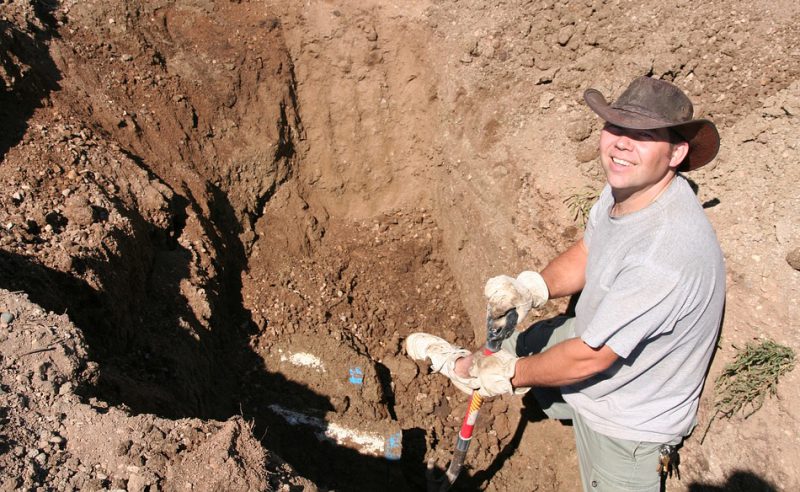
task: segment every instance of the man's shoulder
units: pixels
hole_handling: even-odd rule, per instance
[[[719,264],[722,260],[722,251],[715,231],[711,223],[694,192],[682,177],[678,183],[679,189],[674,198],[670,203],[665,204],[661,218],[663,220],[658,249],[655,256],[660,261],[671,263],[676,267],[705,265],[710,267]]]
[[[683,242],[691,242],[687,239],[704,238],[718,244],[714,229],[697,196],[685,178],[678,176],[676,180],[676,192],[670,200],[663,205],[663,218],[673,232],[670,236]]]

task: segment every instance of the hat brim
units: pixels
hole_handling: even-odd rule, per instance
[[[717,155],[720,145],[720,137],[715,125],[707,119],[700,119],[678,123],[612,107],[597,89],[587,89],[584,94],[584,100],[593,111],[605,121],[622,128],[645,130],[663,128],[672,129],[688,142],[690,147],[687,155],[679,169],[688,171],[695,170],[712,161]]]

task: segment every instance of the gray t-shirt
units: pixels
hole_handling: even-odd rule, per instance
[[[687,181],[679,174],[656,201],[640,211],[614,218],[609,215],[614,202],[608,185],[591,211],[584,236],[588,252],[586,283],[576,308],[575,333],[587,344],[596,348],[606,344],[620,357],[610,368],[580,383],[562,388],[563,397],[586,421],[593,430],[608,436],[637,441],[676,443],[693,429],[700,394],[720,326],[725,296],[725,274],[722,252],[712,227]]]

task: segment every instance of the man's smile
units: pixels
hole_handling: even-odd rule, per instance
[[[620,158],[612,157],[612,161],[616,164],[626,167],[632,166],[634,165],[632,162],[621,159]]]

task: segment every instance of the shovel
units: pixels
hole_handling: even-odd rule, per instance
[[[435,459],[428,460],[426,475],[428,492],[446,492],[456,480],[463,466],[472,437],[478,415],[484,399],[477,391],[473,391],[470,404],[467,409],[457,438],[453,457],[444,475],[437,477],[435,471]],[[502,342],[514,332],[518,319],[518,312],[514,309],[510,309],[501,319],[505,322],[500,324],[498,320],[494,320],[487,312],[487,340],[483,350],[483,355],[490,356],[500,350]]]

